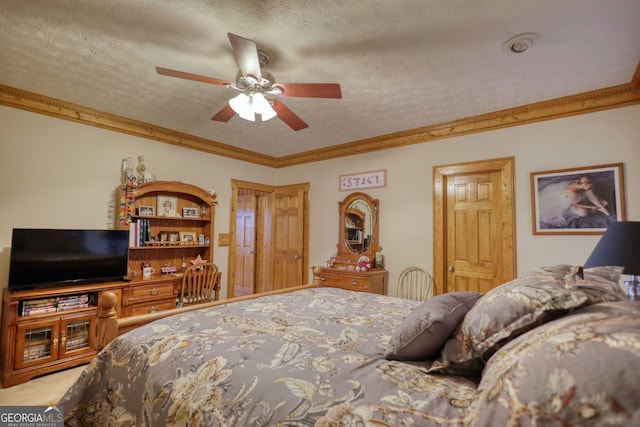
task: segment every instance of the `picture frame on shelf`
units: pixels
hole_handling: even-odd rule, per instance
[[[534,235],[592,235],[603,234],[609,224],[626,219],[626,204],[624,190],[623,163],[611,164],[536,172],[530,173],[532,208],[532,229]]]
[[[177,217],[177,197],[159,195],[157,198],[157,206],[158,216],[173,217]]]
[[[180,242],[188,244],[196,244],[197,242],[196,233],[192,232],[180,232]]]
[[[138,207],[138,216],[155,216],[155,207],[151,206],[142,206],[142,205]]]
[[[168,233],[169,237],[169,242],[172,243],[177,243],[180,241],[180,237],[179,232],[178,232],[173,231]]]
[[[183,218],[199,218],[199,211],[198,207],[184,207],[183,210],[182,214]]]

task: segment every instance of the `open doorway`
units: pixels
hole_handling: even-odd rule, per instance
[[[308,240],[309,206],[308,199],[309,183],[282,186],[278,187],[232,179],[232,194],[230,220],[229,275],[227,291],[228,297],[247,295],[304,284],[308,281]]]

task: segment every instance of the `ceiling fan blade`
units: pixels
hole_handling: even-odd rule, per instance
[[[229,104],[226,105],[226,106],[222,108],[219,112],[214,115],[211,120],[223,122],[227,122],[236,115],[235,111],[233,110]]]
[[[305,122],[291,110],[285,105],[277,99],[269,99],[269,101],[273,102],[272,108],[276,111],[278,117],[295,131],[298,131],[307,128],[309,125]]]
[[[201,82],[206,83],[222,86],[231,83],[228,81],[222,80],[210,77],[203,76],[169,69],[160,67],[156,67],[157,74],[168,76]]]
[[[331,83],[277,83],[272,86],[282,89],[282,94],[279,96],[288,97],[299,97],[322,98],[342,98],[341,89],[339,84]]]
[[[236,60],[243,76],[250,76],[261,82],[262,78],[260,68],[260,63],[257,48],[255,42],[232,33],[228,33],[228,37],[231,43]]]

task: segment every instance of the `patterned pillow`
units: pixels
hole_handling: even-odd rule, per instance
[[[479,375],[486,361],[498,348],[510,340],[544,323],[590,303],[588,296],[575,286],[576,278],[581,276],[582,268],[565,265],[541,267],[533,272],[492,289],[481,298],[466,315],[455,334],[445,345],[440,358],[430,367],[430,372],[439,372],[464,375]]]
[[[478,396],[469,412],[469,420],[473,420],[473,427],[504,425],[528,425],[623,426],[640,425],[640,330],[640,304],[628,301],[621,301],[591,305],[578,310],[572,314],[545,324],[515,339],[496,352],[487,363],[478,390]]]
[[[387,347],[384,357],[389,360],[414,361],[420,361],[431,360],[438,356],[445,343],[468,311],[483,294],[472,292],[458,292],[439,295],[428,300],[412,311],[396,329]]]
[[[583,270],[582,277],[576,277],[575,281],[577,288],[586,293],[589,298],[591,303],[595,303],[613,301],[627,300],[628,298],[625,292],[619,284],[620,277],[624,267],[615,267],[610,266],[606,267],[597,267],[587,268]]]
[[[439,372],[474,376],[478,376],[486,361],[497,350],[512,339],[544,323],[564,315],[582,306],[603,302],[626,300],[625,295],[618,283],[623,267],[598,267],[586,269],[567,265],[555,265],[540,268],[522,277],[494,288],[482,297],[467,314],[453,337],[445,345],[440,358],[432,366],[429,372]]]

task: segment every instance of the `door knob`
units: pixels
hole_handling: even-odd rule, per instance
[[[294,257],[295,260],[297,260],[301,258],[302,257],[298,254],[297,253]]]
[[[451,266],[448,266],[448,271],[451,272],[455,272],[455,267],[453,265],[449,265]]]

